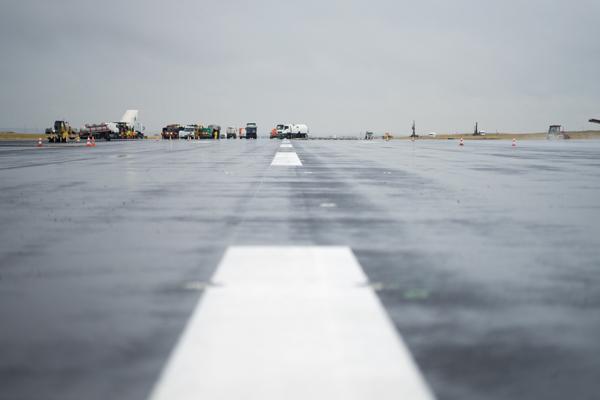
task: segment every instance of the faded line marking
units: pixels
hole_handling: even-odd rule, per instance
[[[196,307],[151,396],[151,400],[232,399],[290,399],[294,400],[317,399],[390,399],[432,400],[433,396],[425,383],[408,350],[370,286],[360,265],[348,247],[316,247],[232,247],[228,249],[211,281],[219,285],[207,287],[205,295]]]

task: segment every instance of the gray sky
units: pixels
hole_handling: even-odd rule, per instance
[[[119,119],[126,108],[137,108],[148,131],[155,132],[168,123],[217,123],[223,126],[238,126],[255,120],[262,135],[278,122],[307,123],[313,134],[355,134],[368,130],[408,135],[413,118],[420,132],[471,131],[476,120],[485,131],[544,131],[551,122],[565,125],[567,129],[593,128],[586,120],[600,115],[600,0],[536,0],[312,1],[295,2],[278,0],[242,1],[155,0],[105,1],[69,0],[0,0],[0,128],[47,127],[54,119],[65,118],[75,125]]]

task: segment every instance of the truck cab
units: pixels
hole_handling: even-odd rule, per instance
[[[193,124],[191,125],[187,125],[180,131],[179,132],[179,138],[182,139],[195,139],[197,132],[199,128],[198,125]]]
[[[247,123],[246,126],[245,130],[246,134],[246,139],[257,139],[257,127],[256,123]]]
[[[237,129],[234,127],[227,127],[226,130],[226,138],[229,139],[236,139],[237,137]]]
[[[286,139],[299,138],[308,138],[308,129],[307,125],[303,124],[279,124],[276,128],[277,132],[277,136],[281,139],[288,138]]]

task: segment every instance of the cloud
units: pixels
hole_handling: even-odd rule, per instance
[[[539,131],[555,121],[574,129],[585,127],[587,118],[600,114],[600,83],[596,76],[600,58],[600,27],[595,20],[600,4],[594,1],[454,1],[307,1],[303,2],[261,1],[110,1],[100,2],[65,0],[49,2],[8,0],[3,3],[0,19],[0,49],[4,59],[0,65],[0,126],[44,127],[57,118],[66,118],[76,125],[118,118],[125,108],[139,108],[146,124],[153,132],[169,122],[201,122],[235,126],[256,120],[264,133],[279,121],[305,122],[316,133],[357,133],[368,130],[408,133],[413,118],[423,130],[468,131],[476,119],[488,130]]]

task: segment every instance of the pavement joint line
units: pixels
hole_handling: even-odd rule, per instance
[[[199,301],[150,396],[150,400],[233,399],[350,399],[393,399],[430,400],[434,399],[402,338],[396,331],[351,249],[345,246],[235,246],[228,248],[211,280],[220,286],[208,286],[204,295]]]
[[[301,166],[303,165],[301,161],[295,152],[277,152],[274,157],[272,161],[271,166]]]

